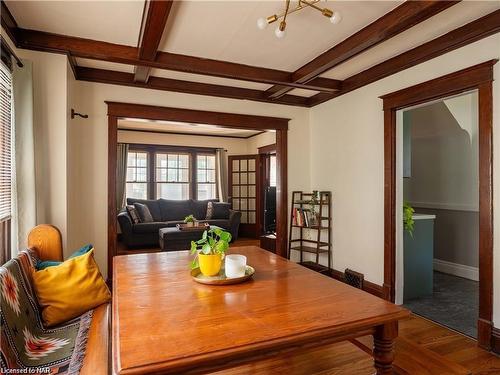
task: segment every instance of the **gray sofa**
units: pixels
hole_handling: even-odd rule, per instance
[[[185,217],[192,214],[199,221],[208,223],[223,228],[231,233],[233,241],[237,239],[241,216],[241,212],[229,210],[229,217],[225,219],[215,219],[205,220],[209,200],[200,201],[196,200],[168,200],[164,199],[152,200],[146,200],[127,198],[127,205],[132,205],[135,203],[142,203],[148,207],[154,221],[134,224],[128,212],[124,208],[118,215],[118,220],[122,235],[122,240],[128,248],[139,247],[155,247],[159,246],[159,229],[167,227],[172,227],[183,222]]]

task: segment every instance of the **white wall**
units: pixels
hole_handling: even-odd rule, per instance
[[[250,138],[249,138],[247,142],[248,146],[248,153],[251,154],[258,154],[258,148],[276,143],[276,133],[274,132],[266,132]]]
[[[384,171],[383,116],[381,96],[488,60],[500,57],[500,33],[492,36],[381,80],[310,109],[311,188],[333,190],[333,257],[334,267],[340,270],[350,267],[365,274],[365,279],[379,284],[383,284],[384,218]],[[500,123],[498,101],[500,97],[500,64],[496,64],[494,70],[495,79],[494,86],[494,149],[500,149],[500,133],[496,131]],[[494,178],[494,215],[500,215],[500,164],[496,163],[495,156]],[[495,272],[494,302],[494,323],[500,325],[500,272]],[[500,247],[495,240],[494,252],[495,270],[500,269]],[[500,225],[495,225],[494,232],[495,239],[500,237]]]

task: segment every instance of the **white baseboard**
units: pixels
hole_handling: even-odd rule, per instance
[[[469,266],[451,262],[445,261],[438,259],[433,259],[434,270],[445,273],[457,276],[475,281],[479,281],[479,269],[476,267]]]

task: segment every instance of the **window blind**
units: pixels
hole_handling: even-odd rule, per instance
[[[12,85],[11,72],[2,62],[0,65],[0,222],[10,218],[11,214],[11,197],[12,175]]]

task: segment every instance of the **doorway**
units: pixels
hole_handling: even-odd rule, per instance
[[[224,128],[262,130],[274,130],[276,135],[277,174],[277,225],[278,234],[276,246],[278,255],[286,256],[287,210],[287,132],[289,119],[272,117],[215,112],[124,103],[112,102],[106,102],[108,109],[108,279],[112,278],[112,268],[113,258],[117,252],[117,213],[116,184],[118,132],[118,119],[133,119],[157,121],[164,121],[212,125]]]
[[[401,303],[413,312],[474,338],[477,338],[477,328],[479,293],[479,217],[478,136],[478,91],[473,91],[433,101],[397,111],[397,207],[403,207],[404,214],[397,235],[396,264],[402,263],[402,267],[396,266],[396,302]]]
[[[478,254],[479,290],[477,333],[478,345],[488,350],[491,349],[492,338],[493,268],[493,208],[492,203],[493,181],[492,171],[493,165],[492,140],[493,108],[492,86],[493,76],[493,67],[497,60],[491,60],[451,74],[382,96],[384,113],[384,237],[384,283],[383,288],[384,296],[387,300],[396,301],[396,289],[401,287],[401,271],[402,266],[401,257],[397,257],[397,242],[401,240],[403,213],[401,205],[402,197],[397,195],[402,193],[402,189],[397,189],[397,162],[402,159],[402,153],[398,158],[397,133],[397,111],[421,104],[475,90],[478,92],[478,109],[479,195],[479,250]]]

